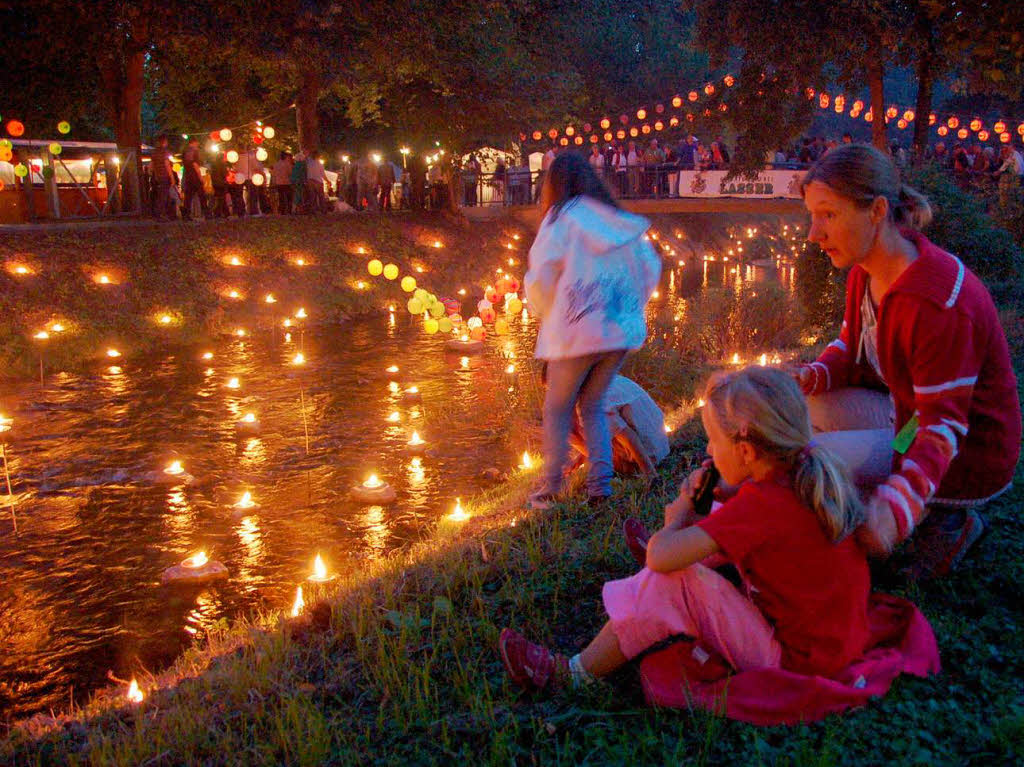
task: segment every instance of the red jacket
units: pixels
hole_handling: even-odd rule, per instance
[[[1005,336],[991,298],[981,281],[958,259],[934,245],[918,232],[902,233],[917,246],[918,258],[900,275],[881,300],[877,311],[879,367],[895,403],[897,432],[917,413],[919,423],[915,438],[903,456],[895,455],[894,473],[875,491],[871,504],[886,504],[895,517],[901,540],[909,536],[929,501],[967,507],[999,494],[1009,488],[1020,452],[1022,431],[1020,403]],[[815,372],[804,392],[812,394],[853,385],[879,385],[879,381],[866,359],[856,362],[860,342],[862,301],[870,276],[856,265],[847,278],[846,307],[841,333],[810,367]]]

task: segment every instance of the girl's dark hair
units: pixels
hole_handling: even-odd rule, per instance
[[[548,209],[552,211],[552,221],[558,216],[565,205],[571,203],[581,196],[588,196],[618,210],[619,206],[608,189],[584,156],[576,152],[565,152],[554,159],[547,172],[544,183],[548,193],[543,197],[548,203]]]
[[[845,144],[829,150],[808,170],[801,184],[801,194],[812,181],[821,182],[841,196],[851,200],[859,207],[869,207],[878,196],[887,198],[891,218],[898,225],[920,230],[929,224],[933,215],[928,201],[921,193],[901,182],[898,170],[890,158],[875,147],[864,144]]]

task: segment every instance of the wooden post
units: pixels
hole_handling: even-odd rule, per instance
[[[61,212],[59,194],[59,189],[56,178],[56,171],[54,159],[47,145],[42,148],[41,156],[43,161],[43,169],[50,168],[53,172],[51,176],[43,175],[44,183],[44,193],[47,200],[50,217],[54,219],[61,219]]]
[[[32,168],[30,159],[26,150],[24,156],[19,159],[27,166],[28,172],[25,177],[20,179],[26,208],[26,219],[30,222],[35,222],[36,218],[34,207],[34,183],[32,177]]]
[[[117,214],[119,206],[119,189],[120,169],[117,163],[115,163],[116,153],[108,153],[104,155],[104,171],[106,182],[108,198],[104,207],[104,213]]]

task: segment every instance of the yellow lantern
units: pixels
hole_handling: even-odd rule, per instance
[[[377,259],[373,259],[367,264],[368,271],[371,276],[378,276],[382,274],[384,267],[381,261]]]
[[[972,132],[978,132],[982,127],[982,123],[980,119],[976,118],[971,120],[969,126]]]
[[[407,302],[407,308],[410,314],[417,315],[423,312],[424,308],[423,302],[419,299],[414,297]]]
[[[275,134],[275,129],[270,126],[265,126],[263,132],[264,137],[268,139],[274,138]]]
[[[224,128],[219,131],[219,136],[222,141],[230,141],[233,135],[231,130],[228,128]]]
[[[908,123],[913,121],[916,116],[913,110],[907,109],[903,115],[903,119]]]
[[[1006,132],[1006,125],[1004,121],[999,120],[993,125],[994,132],[999,133]]]
[[[394,263],[390,263],[385,265],[383,269],[383,274],[385,278],[389,280],[393,280],[397,278],[399,273],[398,267]]]
[[[638,120],[642,120],[646,119],[647,114],[645,109],[642,108],[637,111],[636,115]]]
[[[226,154],[226,160],[230,163],[234,163],[238,162],[239,158],[238,152],[234,150],[229,150]]]
[[[401,288],[404,292],[411,293],[416,289],[416,279],[410,276],[405,276],[407,277],[403,277],[400,284]]]
[[[61,120],[63,121],[58,122],[57,127],[58,132],[62,134],[67,134],[71,131],[71,126],[69,122],[65,120]]]
[[[268,156],[268,152],[262,147],[257,147],[255,154],[256,158],[259,162],[263,162],[267,160]]]
[[[56,142],[49,143],[49,150],[52,155],[56,156],[60,155],[62,151],[62,147],[60,143]]]
[[[429,318],[424,321],[424,329],[426,333],[432,335],[437,333],[439,329],[439,321],[433,318]]]

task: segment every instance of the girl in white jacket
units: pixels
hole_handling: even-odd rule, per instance
[[[584,156],[570,152],[559,156],[549,168],[540,197],[544,218],[530,251],[525,286],[531,308],[542,319],[534,356],[548,362],[546,394],[543,411],[545,479],[529,501],[533,508],[547,508],[561,489],[574,407],[579,405],[589,460],[587,491],[592,502],[610,496],[613,475],[611,437],[603,407],[604,394],[628,351],[640,348],[646,339],[645,307],[658,282],[662,263],[644,236],[649,224],[646,219],[621,211]]]

